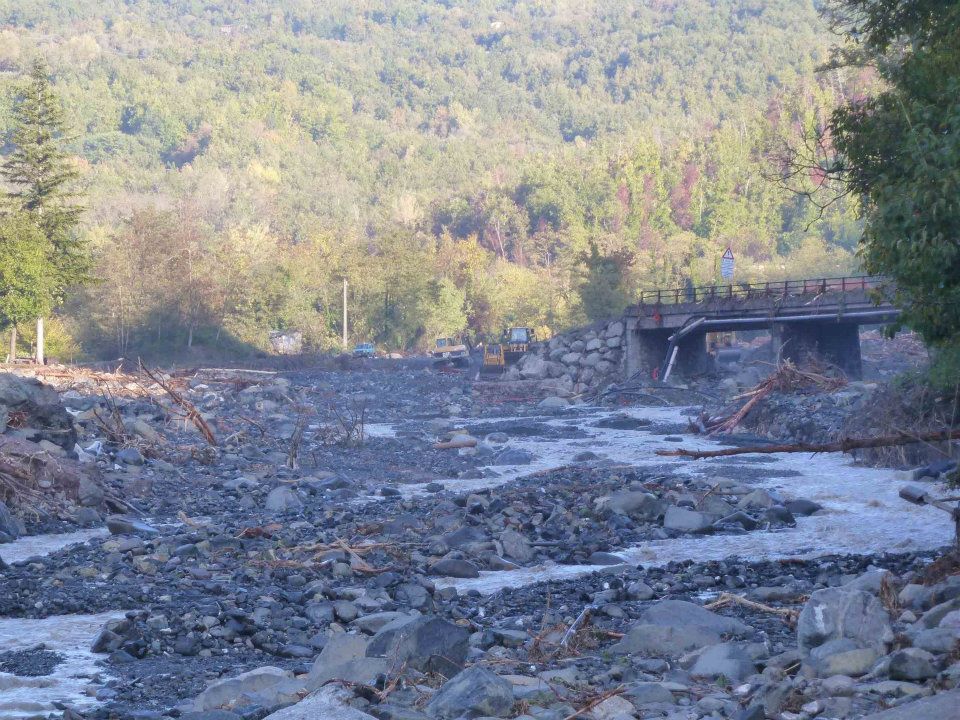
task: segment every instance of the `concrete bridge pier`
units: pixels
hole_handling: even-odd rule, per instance
[[[771,331],[773,346],[776,352],[777,361],[788,359],[797,364],[801,363],[810,354],[818,355],[828,362],[838,366],[850,379],[861,379],[863,375],[861,350],[859,336],[859,325],[855,322],[804,322],[806,323],[775,324]]]

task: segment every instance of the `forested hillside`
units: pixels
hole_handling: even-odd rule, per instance
[[[639,287],[713,282],[719,253],[729,244],[738,256],[738,279],[841,273],[851,269],[859,228],[852,208],[840,203],[822,211],[772,183],[771,148],[798,137],[841,99],[861,90],[869,77],[814,73],[833,39],[808,0],[405,0],[165,1],[63,0],[53,4],[0,0],[0,138],[9,141],[16,88],[33,57],[45,58],[76,135],[73,145],[87,197],[83,231],[95,256],[99,281],[79,294],[62,313],[63,328],[91,355],[112,356],[198,345],[266,347],[268,330],[301,329],[311,347],[331,347],[338,341],[342,277],[350,282],[354,338],[405,348],[441,332],[497,333],[510,322],[555,329],[619,310]]]

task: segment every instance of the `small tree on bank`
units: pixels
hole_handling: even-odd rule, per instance
[[[32,303],[37,311],[37,362],[43,362],[43,317],[53,308],[63,303],[68,287],[88,281],[91,265],[83,243],[76,231],[82,210],[74,188],[79,175],[64,147],[69,138],[63,110],[52,88],[45,63],[37,59],[33,64],[26,82],[21,90],[14,109],[13,150],[0,168],[0,174],[8,185],[6,199],[13,214],[20,217],[11,226],[23,228],[22,222],[33,223],[39,234],[26,233],[18,251],[27,251],[22,243],[31,240],[41,243],[41,248],[33,248],[26,254],[32,261],[20,267],[15,265],[8,273],[26,276],[33,274],[36,300],[37,293],[46,293],[45,301]],[[18,319],[4,316],[14,333]],[[46,257],[41,267],[34,265],[41,253]],[[42,281],[35,273],[42,271]]]
[[[37,225],[19,213],[0,217],[0,318],[11,330],[10,361],[16,356],[16,328],[18,324],[31,321],[50,312],[54,290],[48,264],[50,255],[49,244]]]

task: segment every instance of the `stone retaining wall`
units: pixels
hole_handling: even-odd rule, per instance
[[[621,318],[558,334],[546,342],[537,343],[519,362],[508,370],[505,379],[539,379],[553,381],[558,395],[578,394],[623,378],[623,356],[625,324]]]

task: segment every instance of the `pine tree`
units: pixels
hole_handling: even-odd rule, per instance
[[[79,176],[63,146],[69,139],[63,108],[52,88],[45,63],[37,59],[33,65],[14,110],[14,128],[11,138],[13,149],[0,169],[0,174],[7,183],[6,204],[13,212],[29,218],[40,231],[47,254],[45,268],[46,281],[40,285],[49,295],[48,301],[39,305],[48,309],[63,303],[66,288],[88,281],[91,266],[83,243],[75,231],[83,209],[78,203],[74,187]],[[42,313],[38,318],[38,360],[42,361]]]

